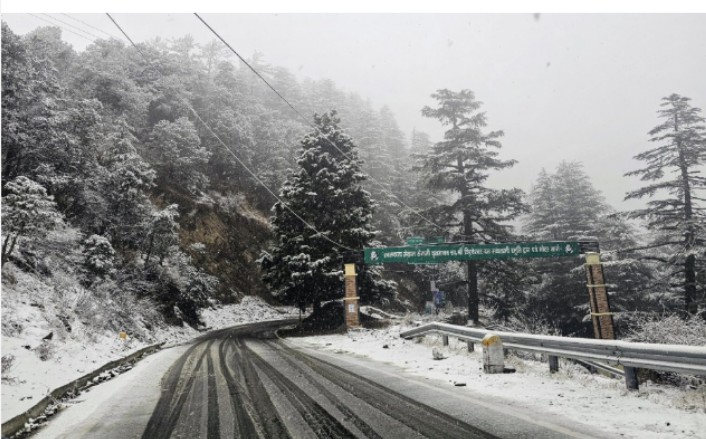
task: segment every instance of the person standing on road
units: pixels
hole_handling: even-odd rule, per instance
[[[435,314],[438,315],[440,310],[443,305],[443,293],[437,289],[433,291],[433,301],[435,309]]]

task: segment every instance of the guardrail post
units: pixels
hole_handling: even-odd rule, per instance
[[[628,390],[639,390],[639,386],[637,376],[637,369],[633,367],[624,366],[625,380]]]
[[[558,356],[550,355],[549,354],[548,359],[550,373],[553,373],[558,372],[559,368]]]
[[[448,335],[442,335],[442,345],[444,346],[448,346],[449,344],[449,339]]]
[[[504,353],[502,341],[499,336],[489,333],[482,339],[483,353],[483,368],[485,373],[504,373]]]
[[[471,341],[467,341],[467,346],[468,352],[474,352],[474,343]]]

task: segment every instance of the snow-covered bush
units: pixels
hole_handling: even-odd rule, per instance
[[[218,279],[194,267],[187,255],[177,250],[163,261],[163,265],[154,264],[144,267],[144,280],[140,287],[142,294],[157,302],[159,308],[167,322],[179,325],[184,321],[190,325],[197,326],[200,322],[199,310],[208,306],[208,300],[214,293],[218,284]]]
[[[50,230],[63,223],[63,217],[59,211],[53,197],[49,195],[44,187],[32,180],[24,176],[20,176],[6,184],[3,189],[2,206],[2,230],[4,238],[2,248],[2,262],[4,263],[10,256],[21,238],[34,239],[44,238]]]
[[[35,351],[40,360],[46,361],[54,357],[55,351],[54,345],[52,344],[50,340],[43,340],[41,344],[35,348]]]
[[[627,330],[626,339],[631,341],[651,343],[687,345],[696,346],[706,346],[706,321],[699,318],[691,318],[686,320],[675,314],[665,316],[637,314],[628,318],[631,327]]]
[[[83,243],[84,265],[88,271],[90,279],[103,278],[111,274],[114,270],[114,266],[115,252],[109,240],[102,236],[94,234],[88,237]]]
[[[1,361],[1,366],[2,380],[4,381],[9,378],[9,373],[14,366],[15,356],[11,354],[7,354],[2,356]]]
[[[627,318],[630,324],[626,334],[626,339],[630,341],[650,343],[687,345],[692,346],[706,346],[706,321],[699,318],[684,319],[677,314],[665,315],[635,314]],[[702,383],[694,388],[694,381],[685,376],[669,372],[647,371],[641,371],[644,379],[648,379],[658,382],[667,383],[683,387],[692,386],[689,391],[692,399],[699,400],[700,396],[706,396],[706,384]],[[706,411],[706,399],[703,407]]]
[[[192,252],[201,254],[206,252],[206,246],[204,243],[200,242],[195,242],[190,245],[189,248]]]

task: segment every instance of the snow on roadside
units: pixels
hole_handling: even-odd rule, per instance
[[[120,340],[117,333],[88,334],[78,335],[59,340],[55,338],[45,344],[52,352],[51,358],[45,361],[40,360],[38,353],[42,345],[42,339],[50,330],[37,308],[30,306],[22,307],[17,303],[12,303],[13,309],[3,308],[4,314],[10,311],[26,314],[28,321],[39,322],[36,327],[26,328],[19,337],[2,336],[2,356],[13,354],[14,360],[13,365],[2,381],[2,423],[28,409],[37,403],[51,391],[96,369],[109,362],[126,356],[144,347],[161,342],[171,345],[186,342],[204,333],[189,327],[162,327],[154,329],[151,340],[140,341],[128,338],[126,342]],[[298,310],[272,307],[257,297],[246,296],[240,304],[218,306],[202,311],[202,318],[208,329],[218,329],[244,323],[298,317]]]
[[[505,366],[516,368],[515,374],[484,374],[482,370],[482,350],[477,344],[475,353],[468,353],[466,343],[450,338],[448,347],[443,347],[439,336],[430,336],[415,340],[404,340],[399,337],[399,332],[412,328],[403,324],[379,330],[353,330],[346,334],[297,338],[294,343],[343,355],[354,355],[397,366],[407,373],[451,387],[464,383],[465,387],[455,387],[460,391],[502,399],[508,405],[561,416],[594,427],[599,431],[607,431],[629,438],[644,439],[685,438],[706,438],[706,388],[685,390],[648,383],[642,384],[639,392],[627,392],[623,381],[589,373],[584,368],[562,360],[559,373],[550,376],[547,363],[508,356]],[[439,348],[446,358],[440,361],[432,360],[432,348]]]

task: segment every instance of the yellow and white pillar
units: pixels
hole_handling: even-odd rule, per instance
[[[589,252],[585,254],[586,262],[587,286],[589,295],[591,314],[594,330],[594,336],[598,339],[615,339],[613,315],[610,309],[609,300],[605,283],[605,279],[599,253]]]
[[[344,316],[347,329],[348,328],[360,328],[359,315],[359,296],[357,295],[355,263],[346,263],[344,266],[345,288],[344,307]]]

